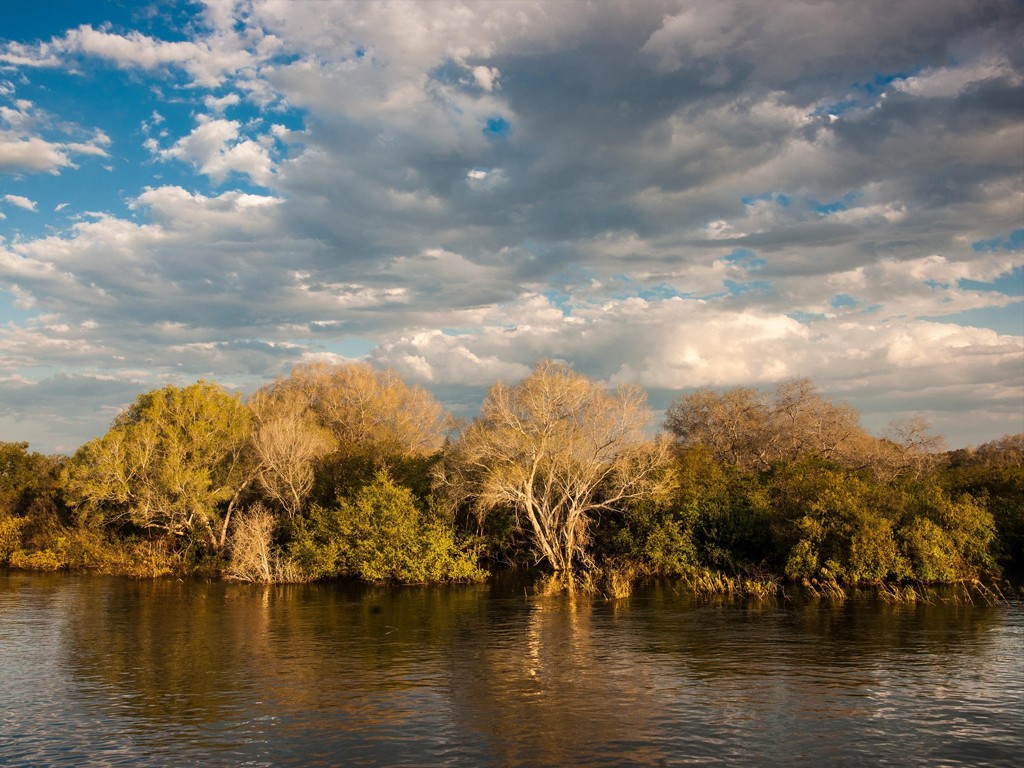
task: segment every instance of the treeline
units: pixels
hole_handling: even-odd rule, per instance
[[[791,580],[811,584],[938,583],[989,578],[1021,569],[1024,534],[1024,435],[1009,436],[976,449],[943,452],[940,439],[919,419],[896,421],[882,439],[867,434],[852,407],[824,399],[807,380],[786,381],[770,394],[740,387],[719,394],[705,389],[676,400],[667,411],[662,434],[648,437],[652,416],[642,389],[627,386],[611,391],[556,362],[541,361],[524,381],[492,386],[475,421],[459,425],[427,391],[367,365],[303,365],[244,400],[207,381],[142,393],[103,436],[83,445],[71,458],[31,453],[26,443],[0,443],[0,565],[37,569],[87,569],[140,576],[198,573],[254,582],[304,581],[342,577],[409,583],[482,580],[495,566],[542,566],[559,588],[622,582],[653,575],[724,580]]]

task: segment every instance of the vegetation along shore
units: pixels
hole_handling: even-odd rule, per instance
[[[624,594],[639,577],[680,577],[696,590],[762,596],[792,581],[822,595],[836,596],[857,585],[875,585],[895,600],[924,584],[985,582],[1021,572],[1024,547],[1024,435],[1011,435],[973,449],[948,451],[918,418],[895,422],[881,439],[867,434],[852,407],[824,399],[807,380],[786,381],[770,393],[742,388],[698,391],[672,402],[659,435],[648,436],[653,416],[639,387],[607,389],[559,363],[544,360],[522,382],[493,384],[475,421],[459,425],[427,391],[365,364],[301,366],[243,400],[209,381],[146,392],[114,420],[108,432],[67,457],[39,455],[23,443],[0,443],[0,566],[30,569],[84,569],[143,577],[195,574],[266,583],[350,577],[372,582],[423,583],[484,580],[495,568],[539,566],[547,575],[542,589]]]

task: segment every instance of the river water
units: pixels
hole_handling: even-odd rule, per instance
[[[1024,766],[1024,607],[1018,602],[970,605],[954,596],[925,605],[889,605],[867,597],[838,604],[794,598],[768,605],[699,601],[666,583],[643,588],[627,599],[611,602],[532,597],[511,577],[487,585],[437,588],[378,588],[344,584],[265,587],[173,580],[138,581],[98,576],[9,572],[0,574],[0,766],[356,765],[475,766],[637,765],[806,766]]]

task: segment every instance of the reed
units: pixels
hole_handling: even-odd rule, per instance
[[[765,601],[783,596],[783,590],[780,582],[776,577],[754,576],[750,575],[740,576],[731,576],[717,571],[704,570],[692,572],[682,579],[698,597],[725,596],[738,599],[761,601]]]
[[[814,578],[809,580],[804,579],[801,584],[805,596],[839,602],[845,601],[848,597],[847,593],[843,587],[836,581],[831,578],[821,579]]]
[[[884,602],[892,604],[931,604],[935,602],[934,597],[924,585],[918,584],[898,584],[881,582],[876,587],[876,593]]]

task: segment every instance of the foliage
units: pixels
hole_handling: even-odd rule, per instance
[[[1024,571],[1024,458],[1024,435],[1007,435],[1000,439],[983,445],[972,451],[957,451],[950,455],[950,463],[936,479],[951,495],[968,494],[984,505],[992,515],[995,528],[997,558],[1005,569],[1019,573]]]
[[[299,523],[290,548],[291,555],[309,577],[318,578],[351,574],[365,581],[413,583],[481,580],[484,574],[476,565],[474,550],[456,537],[451,517],[438,504],[428,503],[422,511],[409,489],[399,485],[385,472],[381,471],[350,499],[344,499],[334,508],[315,507],[309,516]]]
[[[819,460],[805,460],[780,469],[772,479],[773,506],[778,516],[776,529],[785,557],[783,571],[788,578],[799,580],[824,577],[846,582],[870,582],[907,576],[907,571],[896,541],[892,520],[883,514],[876,495],[879,488],[833,464]]]
[[[22,532],[26,519],[18,517],[0,516],[0,566],[9,565],[12,555],[21,548]]]
[[[0,442],[0,515],[25,516],[36,502],[51,499],[56,501],[59,497],[58,484],[63,461],[61,457],[45,456],[28,450],[28,443],[16,443]]]
[[[60,529],[64,510],[59,482],[64,459],[60,457],[45,456],[28,450],[28,443],[0,443],[0,565],[22,563],[25,550],[44,546]]]
[[[286,548],[288,558],[295,563],[304,579],[312,581],[339,577],[348,574],[348,562],[344,531],[338,507],[314,504],[305,514],[294,521]]]
[[[631,579],[651,574],[682,577],[701,594],[768,595],[781,575],[804,582],[811,593],[840,598],[851,583],[887,583],[894,590],[923,582],[968,582],[1024,565],[1024,435],[1009,435],[977,448],[938,454],[941,441],[920,418],[895,421],[882,440],[865,435],[852,408],[823,400],[806,380],[786,381],[770,394],[739,388],[719,394],[704,389],[673,403],[666,422],[675,446],[643,434],[650,415],[642,392],[629,386],[612,392],[552,361],[541,361],[525,381],[492,386],[479,416],[453,444],[444,439],[451,420],[428,394],[370,366],[302,366],[252,396],[245,405],[211,383],[165,388],[141,395],[104,436],[83,446],[71,460],[31,453],[25,443],[0,443],[0,565],[50,570],[83,569],[140,576],[205,573],[261,583],[352,576],[371,581],[426,582],[482,578],[476,559],[484,551],[496,562],[543,561],[554,570],[549,586],[591,588],[616,597],[628,593]]]
[[[264,398],[274,400],[297,398],[334,442],[333,449],[346,453],[374,452],[387,457],[429,455],[440,449],[450,425],[450,417],[432,395],[421,387],[408,385],[392,370],[379,370],[365,364],[330,365],[317,363],[297,366],[286,379],[280,379],[261,391]]]
[[[991,552],[995,529],[990,512],[966,494],[955,499],[933,483],[883,482],[851,474],[834,465],[818,461],[805,461],[780,469],[771,479],[773,506],[777,514],[776,527],[784,552],[784,573],[791,579],[829,578],[848,583],[909,579],[927,582],[950,582],[985,575],[995,567]]]
[[[992,571],[996,565],[991,551],[995,535],[994,521],[990,512],[969,495],[954,498],[934,484],[919,484],[904,490],[902,511],[904,523],[905,548],[916,579],[927,582],[945,582],[974,578]]]
[[[129,526],[135,530],[154,531],[181,539],[198,531],[214,550],[223,546],[232,503],[244,483],[242,454],[249,431],[249,414],[237,397],[231,396],[215,385],[201,381],[183,389],[170,386],[141,395],[127,410],[117,417],[107,434],[83,446],[70,461],[65,474],[65,490],[82,523],[100,522],[109,526]]]
[[[430,468],[452,425],[452,418],[424,388],[407,385],[393,370],[377,370],[366,364],[331,365],[313,364],[296,366],[288,377],[279,379],[255,393],[248,401],[255,420],[251,450],[258,491],[264,501],[292,518],[296,518],[313,504],[331,506],[338,497],[353,494],[382,468],[422,496],[430,491]]]

